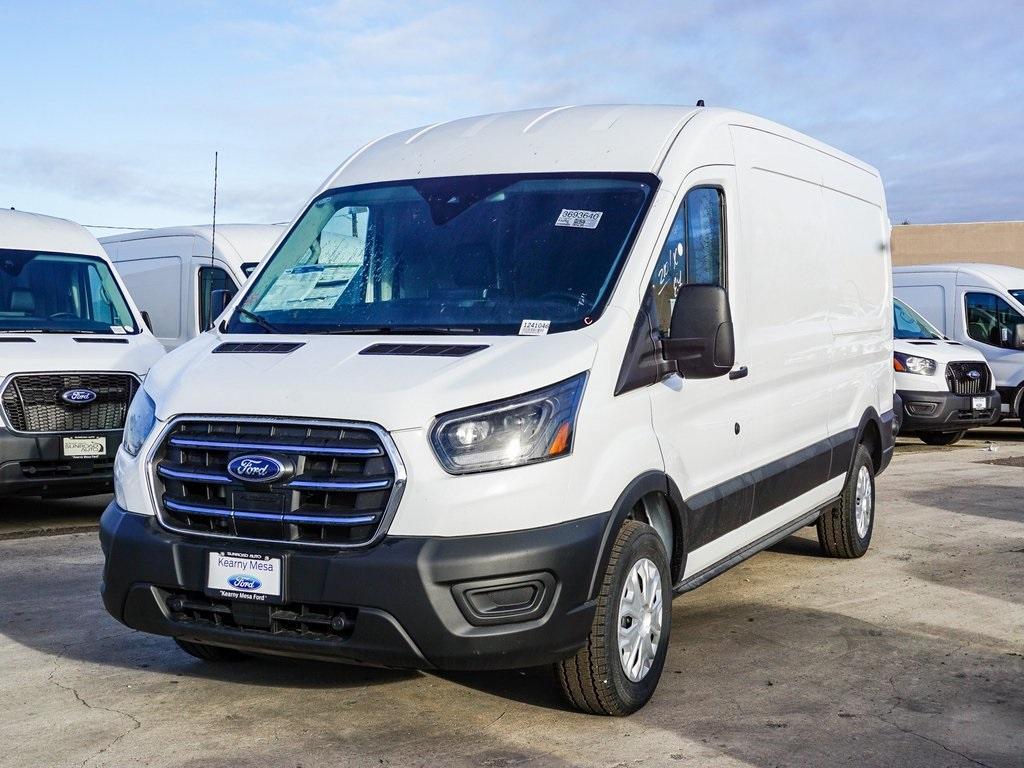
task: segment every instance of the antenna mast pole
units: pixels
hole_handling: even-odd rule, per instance
[[[214,168],[213,204],[211,243],[211,268],[214,264],[216,229],[217,192],[218,178],[218,152],[215,150]]]

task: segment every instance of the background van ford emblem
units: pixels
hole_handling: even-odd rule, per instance
[[[983,376],[979,371],[975,370],[971,370],[967,372],[967,377],[973,380],[977,380]]]
[[[271,483],[281,478],[285,474],[286,469],[283,463],[269,456],[257,455],[242,455],[231,460],[227,466],[227,472],[233,477],[244,482]]]
[[[97,393],[92,390],[84,388],[73,388],[64,391],[61,395],[61,398],[64,402],[75,405],[82,405],[93,402],[97,399]]]

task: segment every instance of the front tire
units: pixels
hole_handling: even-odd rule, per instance
[[[817,534],[820,545],[828,556],[847,559],[861,557],[869,548],[875,515],[875,471],[870,452],[862,445],[858,445],[851,470],[838,503],[819,517],[817,524]]]
[[[921,441],[928,445],[937,446],[946,446],[954,444],[961,440],[967,431],[958,431],[956,432],[930,432],[922,433],[918,436]]]
[[[586,645],[572,657],[557,664],[556,671],[565,697],[575,708],[592,714],[622,716],[636,712],[651,698],[663,671],[671,627],[671,587],[668,561],[662,541],[651,526],[632,520],[623,523],[616,538],[598,597],[595,615]]]

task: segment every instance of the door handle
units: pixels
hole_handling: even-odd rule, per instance
[[[742,366],[734,370],[730,371],[728,375],[730,380],[735,380],[743,378],[748,375],[748,369],[746,366]]]

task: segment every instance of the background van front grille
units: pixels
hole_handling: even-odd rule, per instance
[[[0,397],[8,423],[14,430],[24,432],[81,432],[119,430],[123,428],[126,412],[138,386],[138,380],[130,374],[57,373],[53,374],[20,374],[12,377]],[[89,389],[96,394],[96,399],[86,404],[68,404],[60,396],[68,390],[77,388]]]
[[[975,395],[988,393],[991,388],[990,374],[987,365],[983,362],[965,361],[967,362],[951,362],[946,365],[946,379],[949,390],[958,395]],[[972,372],[976,372],[978,376],[972,377]]]
[[[189,420],[178,421],[165,436],[156,456],[154,481],[163,523],[173,529],[212,535],[261,540],[346,546],[356,546],[370,542],[381,530],[400,490],[397,470],[379,432],[367,426],[276,420]],[[228,473],[228,465],[234,458],[252,454],[274,458],[287,468],[285,475],[271,483],[243,482]]]

